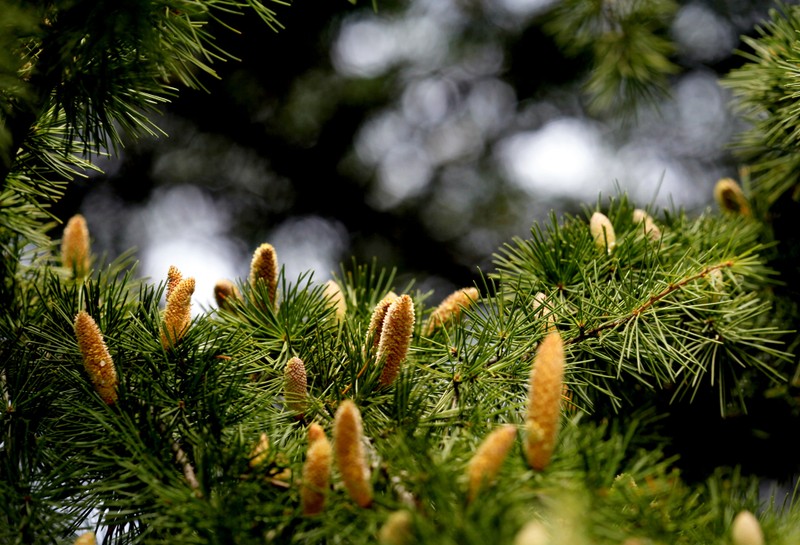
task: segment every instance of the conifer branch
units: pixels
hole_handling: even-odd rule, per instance
[[[579,343],[589,338],[600,336],[601,333],[607,330],[616,329],[637,318],[644,313],[651,307],[671,294],[681,289],[688,284],[702,278],[704,278],[716,271],[733,267],[735,263],[731,260],[726,262],[706,267],[698,273],[685,277],[678,281],[671,283],[660,292],[651,296],[643,303],[639,306],[635,308],[626,315],[610,322],[607,322],[595,327],[582,332],[576,336],[564,341],[564,345],[569,345]]]

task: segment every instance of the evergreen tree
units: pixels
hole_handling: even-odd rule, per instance
[[[309,274],[287,279],[275,249],[267,241],[255,250],[250,270],[215,287],[217,306],[192,315],[193,273],[172,268],[155,282],[138,278],[133,255],[109,260],[91,253],[91,229],[81,217],[72,218],[59,241],[47,236],[53,222],[47,207],[103,153],[114,153],[123,135],[154,131],[146,115],[184,86],[199,86],[225,54],[212,41],[232,13],[255,13],[277,27],[271,6],[255,0],[64,1],[0,3],[0,117],[0,390],[0,543],[382,543],[649,544],[792,545],[800,542],[798,493],[760,493],[764,481],[789,481],[799,468],[790,433],[798,423],[796,239],[779,221],[796,208],[797,99],[794,80],[800,10],[787,6],[774,11],[750,46],[746,64],[725,79],[752,125],[741,137],[742,180],[720,180],[715,191],[718,208],[691,218],[680,210],[656,210],[634,204],[623,195],[601,200],[574,216],[557,216],[497,250],[494,270],[439,303],[373,263],[345,263],[334,281],[320,285]],[[611,111],[655,94],[674,69],[664,28],[673,4],[658,2],[568,2],[550,19],[552,33],[597,64],[588,83],[598,111]]]

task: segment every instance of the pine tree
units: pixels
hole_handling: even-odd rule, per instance
[[[696,216],[638,206],[623,195],[600,200],[577,215],[556,215],[500,248],[482,281],[438,302],[374,263],[344,264],[333,282],[318,283],[308,274],[288,279],[269,241],[256,250],[254,269],[216,287],[219,307],[192,317],[193,273],[172,268],[154,282],[137,277],[134,258],[127,254],[110,261],[91,253],[91,228],[79,217],[60,241],[51,239],[49,207],[98,154],[116,152],[123,135],[154,131],[146,113],[173,96],[179,86],[199,87],[225,55],[212,41],[228,14],[254,12],[277,28],[272,7],[256,0],[0,2],[0,253],[0,391],[0,543],[385,543],[646,544],[793,545],[800,542],[800,500],[797,492],[765,499],[758,490],[765,479],[790,479],[800,467],[791,439],[800,419],[798,403],[796,261],[795,234],[782,231],[775,213],[795,205],[798,185],[792,152],[799,132],[794,78],[800,8],[782,6],[748,43],[747,63],[724,79],[753,125],[740,136],[742,179],[719,182],[716,207]],[[548,28],[577,54],[590,54],[596,65],[587,86],[598,109],[610,109],[655,95],[673,69],[663,23],[675,9],[670,1],[626,3],[568,2],[554,12]]]

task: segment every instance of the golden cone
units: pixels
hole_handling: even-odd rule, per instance
[[[251,263],[249,281],[254,289],[259,281],[263,282],[266,284],[269,303],[272,308],[276,308],[277,290],[279,271],[276,251],[271,244],[265,243],[259,246],[254,253]]]
[[[302,508],[305,515],[313,515],[321,512],[324,507],[327,492],[329,485],[332,461],[332,448],[321,427],[317,424],[312,424],[309,428],[309,444],[302,474],[302,484],[300,492]]]
[[[300,358],[294,357],[288,361],[285,370],[285,377],[284,394],[287,407],[292,411],[301,416],[303,415],[305,411],[307,392],[307,376],[304,363]]]
[[[182,338],[188,330],[191,320],[191,298],[195,288],[195,279],[191,277],[180,280],[171,293],[167,300],[162,326],[161,339],[162,345],[166,350],[177,344]]]
[[[447,297],[441,303],[430,315],[426,324],[424,334],[428,336],[432,335],[437,329],[448,323],[453,322],[459,318],[463,310],[469,307],[479,299],[479,292],[477,288],[471,287],[458,290]]]
[[[179,269],[175,265],[170,265],[167,275],[167,279],[166,292],[165,299],[168,301],[171,295],[179,283],[182,279],[182,275]]]
[[[374,348],[378,346],[384,322],[388,309],[391,305],[398,297],[394,292],[390,292],[378,303],[373,311],[368,328],[366,340],[368,346]]]
[[[61,250],[62,265],[67,268],[73,271],[76,278],[83,278],[89,273],[91,257],[90,248],[90,241],[88,227],[85,219],[81,214],[76,214],[69,219],[63,231]]]
[[[335,316],[338,321],[344,320],[347,309],[346,301],[343,293],[338,283],[333,280],[330,280],[325,283],[323,295],[329,303],[335,310]]]
[[[479,491],[484,484],[494,479],[498,473],[513,444],[517,434],[515,426],[508,424],[493,431],[485,438],[467,465],[468,485],[468,498],[471,502],[476,498]]]
[[[372,502],[372,490],[363,439],[362,423],[360,413],[353,401],[347,399],[341,403],[336,413],[334,421],[334,446],[336,461],[344,485],[352,499],[360,506],[365,508],[370,506]]]
[[[96,323],[86,311],[80,311],[75,317],[74,328],[80,351],[83,357],[85,369],[94,387],[104,402],[110,405],[117,401],[117,393],[118,379],[113,361],[104,341],[100,330]]]
[[[225,310],[230,311],[234,310],[235,301],[241,300],[241,295],[238,288],[231,280],[225,279],[221,279],[215,284],[214,291],[215,300],[219,308]]]
[[[258,443],[254,447],[250,455],[249,466],[254,469],[265,462],[267,460],[269,452],[269,440],[266,433],[261,433]]]
[[[721,210],[733,214],[738,214],[744,216],[749,216],[751,212],[750,206],[739,184],[731,178],[722,178],[716,184],[714,190],[714,197]]]
[[[604,250],[610,254],[613,250],[616,244],[616,239],[614,229],[608,217],[599,212],[595,212],[590,219],[590,232],[594,240],[597,247]]]
[[[410,512],[405,510],[402,510],[391,513],[384,524],[379,531],[378,536],[378,542],[382,545],[410,545],[413,543],[412,524],[412,516]]]
[[[308,428],[308,439],[309,445],[319,439],[326,437],[325,433],[323,429],[320,425],[316,423],[311,423]]]
[[[377,361],[383,361],[383,367],[379,382],[382,387],[391,385],[399,374],[402,362],[406,359],[411,342],[415,317],[413,301],[409,295],[403,295],[394,301],[388,308],[383,324],[376,356]]]
[[[551,332],[546,336],[537,349],[532,368],[530,382],[528,411],[526,423],[525,455],[531,468],[542,471],[549,463],[555,446],[559,423],[565,359],[562,339],[558,332]]]
[[[756,517],[750,511],[742,511],[737,514],[732,523],[731,528],[731,536],[733,545],[764,545],[765,542],[762,529]]]
[[[96,536],[94,532],[90,531],[82,534],[74,541],[74,545],[96,545]]]

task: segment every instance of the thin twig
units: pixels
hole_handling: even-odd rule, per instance
[[[664,290],[657,294],[652,296],[640,306],[634,309],[631,313],[616,320],[602,324],[596,327],[586,331],[575,337],[564,341],[565,345],[577,343],[591,337],[595,337],[604,331],[610,329],[614,329],[625,324],[640,315],[656,303],[689,283],[704,277],[713,271],[734,266],[734,261],[726,261],[726,262],[704,268],[701,272],[684,278],[676,283],[670,283]]]

